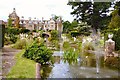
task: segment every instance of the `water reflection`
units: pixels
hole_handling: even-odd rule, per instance
[[[70,65],[77,64],[78,63],[77,59],[75,59],[71,60],[73,59],[66,60],[68,59],[63,59],[64,63],[69,63]]]
[[[41,78],[45,78],[49,77],[49,75],[52,69],[52,66],[46,65],[42,65],[40,72],[41,76]]]
[[[80,59],[72,60],[65,60],[62,58],[58,56],[59,57],[55,56],[57,57],[54,57],[55,63],[54,61],[54,66],[47,66],[49,65],[42,67],[43,72],[42,70],[41,73],[42,71],[42,78],[113,78],[113,77],[117,78],[118,76],[118,75],[117,71],[109,69],[104,66],[103,61],[104,60],[102,56],[100,59],[100,66],[101,66],[100,70],[100,74],[96,74],[96,59],[92,57],[85,58],[84,60],[81,60],[81,57]]]

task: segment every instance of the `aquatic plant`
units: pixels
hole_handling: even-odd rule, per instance
[[[64,60],[66,63],[66,61],[70,64],[74,62],[77,62],[78,56],[79,58],[78,51],[74,51],[73,48],[69,48],[71,49],[65,51],[63,55]]]

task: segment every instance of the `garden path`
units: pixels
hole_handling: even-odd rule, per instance
[[[15,55],[21,51],[21,50],[11,48],[10,46],[4,46],[4,48],[2,50],[2,75],[1,73],[2,78],[5,78],[7,74],[8,74],[12,67],[16,62],[15,57]]]

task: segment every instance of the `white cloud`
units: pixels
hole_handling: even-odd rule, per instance
[[[17,11],[18,16],[21,16],[19,17],[23,16],[27,19],[29,18],[27,17],[32,17],[32,18],[36,17],[40,19],[43,17],[46,19],[49,19],[51,16],[51,14],[54,14],[58,16],[62,16],[64,20],[68,20],[72,21],[73,19],[72,15],[70,15],[71,10],[72,12],[71,6],[68,6],[67,4],[68,0],[8,0],[10,1],[6,0],[0,0],[0,18],[5,19],[7,19],[9,14],[10,13],[11,13],[13,8],[16,8],[16,13]]]

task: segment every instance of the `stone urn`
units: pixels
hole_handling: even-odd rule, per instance
[[[109,38],[105,43],[105,56],[104,54],[106,60],[107,56],[108,57],[114,56],[113,52],[115,49],[115,41],[112,40],[113,34],[108,34],[108,38]]]

